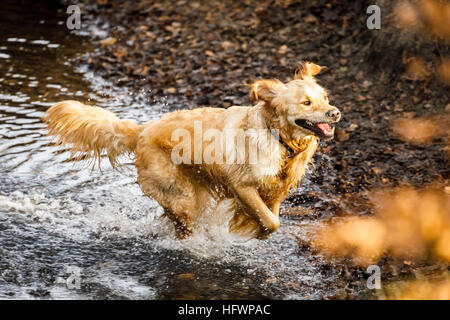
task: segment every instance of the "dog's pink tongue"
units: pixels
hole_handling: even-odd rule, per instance
[[[323,132],[326,134],[331,133],[332,131],[331,127],[326,123],[320,123],[322,124],[317,124],[317,128],[318,126],[322,131]]]

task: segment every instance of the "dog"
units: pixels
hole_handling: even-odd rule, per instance
[[[341,120],[341,112],[329,103],[326,91],[316,82],[315,76],[324,68],[312,62],[304,62],[299,65],[293,80],[285,83],[275,79],[256,80],[250,87],[250,99],[255,102],[255,106],[233,106],[226,109],[213,107],[175,111],[142,125],[128,120],[122,120],[107,110],[73,101],[63,101],[49,108],[44,119],[50,135],[56,136],[59,144],[71,144],[72,154],[80,158],[90,158],[100,166],[100,158],[105,152],[114,168],[119,165],[118,157],[124,154],[134,155],[134,161],[138,174],[137,181],[145,195],[155,199],[164,209],[165,214],[174,222],[178,237],[183,238],[192,234],[200,220],[201,214],[209,204],[231,199],[235,205],[228,226],[230,233],[244,235],[251,238],[266,239],[280,227],[279,215],[280,205],[291,189],[295,188],[303,176],[317,149],[320,141],[332,139],[334,135],[334,125]],[[244,134],[244,144],[237,145],[225,140],[233,130]],[[229,155],[234,154],[234,161],[215,161],[219,155]],[[260,153],[260,160],[252,162],[252,150]],[[198,134],[199,128],[210,136]]]

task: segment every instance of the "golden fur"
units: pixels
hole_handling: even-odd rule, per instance
[[[155,199],[175,223],[180,236],[188,234],[194,229],[206,207],[230,198],[234,203],[234,215],[229,224],[229,230],[234,233],[245,234],[251,237],[266,238],[279,227],[279,211],[281,203],[301,179],[317,148],[320,140],[316,133],[297,124],[298,118],[317,123],[333,123],[339,121],[340,115],[336,108],[329,105],[325,90],[315,82],[314,77],[323,68],[313,63],[303,63],[296,74],[295,79],[287,83],[276,80],[258,80],[251,86],[250,98],[258,103],[254,107],[204,108],[172,112],[143,125],[120,119],[110,112],[98,107],[87,106],[75,101],[60,102],[50,108],[44,121],[48,124],[49,134],[58,136],[58,143],[72,143],[72,152],[81,157],[86,156],[98,161],[102,153],[106,152],[112,165],[116,167],[118,155],[134,153],[138,176],[138,182],[146,195]],[[180,142],[172,136],[177,129],[182,129],[194,136],[196,122],[205,131],[212,129],[221,132],[228,129],[250,131],[255,129],[267,132],[278,130],[281,141],[288,145],[294,153],[280,143],[270,144],[256,136],[249,136],[248,143],[262,154],[264,165],[251,163],[246,156],[244,163],[174,163],[172,153]],[[194,138],[189,152],[182,151],[185,157],[195,157],[195,143],[200,143],[202,153],[209,148],[205,140],[198,141]],[[229,152],[223,144],[217,144],[213,154]],[[333,117],[329,117],[330,110],[334,112]]]

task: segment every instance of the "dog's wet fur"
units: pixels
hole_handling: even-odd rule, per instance
[[[253,106],[234,106],[226,109],[218,108],[202,108],[172,112],[158,119],[142,125],[126,120],[122,120],[103,108],[88,106],[75,101],[63,101],[49,108],[44,121],[48,124],[49,134],[57,136],[59,144],[72,143],[72,152],[80,157],[91,157],[100,164],[100,155],[105,151],[113,167],[118,166],[118,156],[133,152],[138,173],[138,182],[144,193],[158,202],[173,221],[181,238],[193,232],[208,204],[230,199],[234,200],[234,214],[229,223],[230,232],[253,238],[265,239],[278,229],[280,204],[301,179],[318,146],[320,139],[331,139],[334,134],[333,125],[340,120],[341,114],[337,108],[329,104],[327,93],[313,78],[322,68],[312,62],[301,63],[293,80],[286,83],[276,80],[258,80],[251,85],[250,98],[257,104]],[[228,164],[224,163],[175,164],[171,157],[172,151],[179,142],[172,139],[173,131],[184,128],[194,136],[194,122],[201,123],[203,131],[214,129],[221,131],[228,129],[245,130],[278,130],[280,140],[276,146],[254,139],[248,141],[267,158],[256,164],[249,162],[248,156],[243,163]]]

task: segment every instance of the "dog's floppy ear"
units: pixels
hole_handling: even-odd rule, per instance
[[[277,92],[284,87],[284,84],[280,81],[276,79],[272,79],[270,80],[259,80],[253,83],[250,87],[250,99],[253,101],[263,100],[264,101],[269,102],[276,96]]]
[[[294,78],[297,79],[301,80],[310,79],[312,78],[319,73],[322,69],[326,68],[327,67],[323,67],[311,62],[300,62],[296,71]]]

